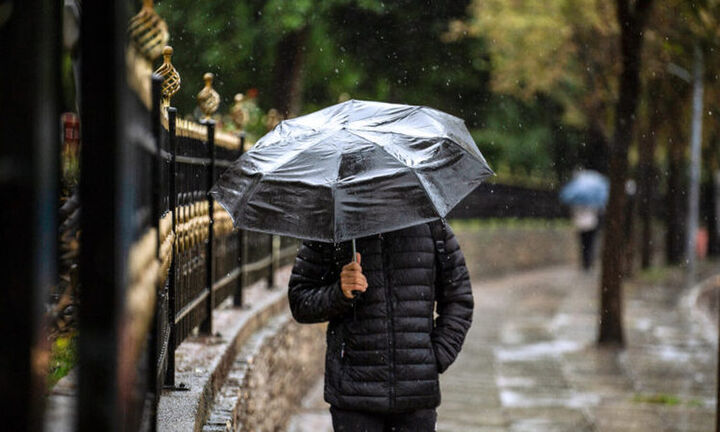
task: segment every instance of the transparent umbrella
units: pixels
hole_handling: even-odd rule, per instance
[[[585,170],[576,174],[571,181],[566,184],[562,189],[560,193],[560,200],[567,205],[574,205],[591,207],[600,209],[605,207],[607,203],[609,194],[609,184],[607,178],[598,172],[591,170]]]
[[[337,243],[357,238],[394,230],[445,217],[451,209],[486,178],[493,174],[461,119],[428,107],[350,100],[313,113],[282,122],[224,172],[210,193],[230,214],[238,228],[305,239]]]

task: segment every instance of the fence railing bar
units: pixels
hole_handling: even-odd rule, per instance
[[[196,165],[207,166],[211,164],[211,160],[208,158],[196,157],[177,155],[175,157],[177,163],[181,163],[185,164]]]
[[[173,157],[172,153],[167,151],[163,149],[160,149],[159,152],[159,156],[161,160],[167,161],[171,161]]]
[[[264,269],[271,264],[272,260],[272,256],[267,256],[260,260],[256,261],[252,263],[246,263],[241,267],[241,271],[247,273]]]
[[[235,269],[213,284],[213,291],[216,291],[222,288],[226,285],[233,281],[240,276],[241,272],[240,268],[236,267]]]
[[[233,163],[233,161],[225,160],[216,160],[215,163],[216,166],[223,167],[230,167]]]
[[[283,259],[297,254],[297,246],[293,245],[280,250],[279,255],[279,259]]]
[[[176,315],[174,319],[174,323],[177,324],[189,313],[206,300],[209,295],[209,290],[205,287],[195,298],[184,306]]]
[[[240,271],[245,273],[250,272],[261,270],[269,266],[272,262],[272,257],[273,256],[269,255],[260,260],[250,263],[245,264],[240,267]],[[297,246],[291,246],[284,249],[280,250],[279,254],[279,258],[282,259],[295,255],[297,252]]]

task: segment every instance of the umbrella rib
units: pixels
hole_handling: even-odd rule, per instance
[[[388,151],[381,145],[362,136],[355,133],[350,130],[346,130],[351,134],[364,140],[372,144],[381,149],[384,153],[388,155],[405,166],[405,168],[413,174],[418,182],[421,186],[421,188],[438,216],[442,218],[443,217],[437,207],[435,203],[431,198],[426,188],[424,182],[420,178],[413,168],[407,166],[404,162]]]
[[[487,161],[480,155],[482,158],[478,157],[478,155],[473,154],[467,150],[464,146],[454,139],[448,136],[438,136],[438,138],[449,141],[458,147],[466,154],[470,156],[476,160],[483,162],[487,165]],[[417,137],[409,134],[398,131],[392,131],[393,134],[402,135],[408,137],[412,139],[416,139]],[[379,133],[378,131],[374,131],[369,128],[352,128],[359,131],[364,131],[372,133]],[[346,129],[352,134],[358,136],[363,137],[353,132],[349,129]],[[364,138],[367,141],[376,144],[375,142]]]
[[[327,138],[328,134],[321,137],[307,146],[301,150],[295,153],[290,157],[286,160],[279,164],[273,166],[268,169],[264,172],[258,171],[262,173],[260,174],[272,173],[288,164],[292,162],[299,156],[309,150],[323,139]]]

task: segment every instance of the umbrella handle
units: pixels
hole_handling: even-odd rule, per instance
[[[355,239],[352,239],[352,262],[357,262],[356,242]],[[362,292],[358,290],[352,290],[351,293],[352,294],[354,299],[358,299]]]

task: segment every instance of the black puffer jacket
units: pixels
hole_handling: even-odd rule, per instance
[[[445,229],[446,263],[436,270],[436,249],[430,224],[423,224],[401,230],[357,240],[357,249],[362,255],[362,268],[368,282],[368,289],[356,300],[347,299],[340,290],[339,275],[342,266],[350,261],[351,255],[346,243],[338,247],[328,243],[304,242],[296,259],[289,285],[290,307],[296,320],[304,324],[328,321],[325,384],[325,400],[334,406],[344,409],[389,413],[436,407],[440,402],[438,375],[453,362],[460,350],[472,319],[473,300],[469,278],[463,255],[450,228]],[[433,319],[434,303],[437,302],[437,317]]]

